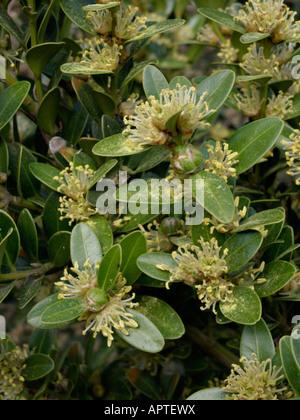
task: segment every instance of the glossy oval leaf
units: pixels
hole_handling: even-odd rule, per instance
[[[247,232],[243,233],[237,234],[228,239],[224,244],[222,250],[228,249],[228,253],[226,257],[226,261],[228,268],[228,272],[232,273],[238,270],[242,267],[246,265],[256,254],[259,250],[263,242],[263,235],[259,232]]]
[[[40,318],[42,323],[48,325],[52,324],[53,328],[57,328],[59,325],[73,321],[80,317],[87,309],[87,305],[83,299],[66,299],[62,300],[58,300],[47,307],[42,313]]]
[[[236,167],[237,173],[238,175],[244,173],[260,161],[266,154],[276,143],[283,129],[284,125],[283,121],[277,118],[267,118],[256,121],[245,126],[238,130],[228,141],[230,151],[238,153],[237,159],[239,162]]]
[[[146,317],[140,313],[135,310],[129,309],[128,308],[127,312],[132,313],[134,320],[139,324],[138,328],[134,328],[130,329],[129,335],[125,335],[118,330],[114,330],[125,342],[138,349],[144,352],[149,353],[157,353],[163,350],[165,343],[164,339],[158,328]]]
[[[114,74],[113,73],[112,71],[97,69],[93,68],[87,64],[75,62],[71,63],[66,63],[61,66],[61,72],[66,74],[75,75],[84,75],[88,76],[97,75]]]
[[[122,134],[118,134],[100,141],[100,142],[95,145],[93,149],[93,153],[98,156],[109,157],[117,157],[134,155],[142,152],[151,148],[148,146],[133,146],[128,142],[126,137]]]
[[[285,212],[281,211],[283,210],[279,208],[277,209],[273,209],[264,211],[256,214],[250,217],[246,220],[240,224],[240,226],[232,231],[234,233],[245,231],[250,229],[254,229],[258,227],[267,226],[280,223],[284,220],[285,220]]]
[[[70,249],[71,243],[71,234],[72,233],[68,232],[61,231],[54,234],[51,238],[48,245],[48,249],[49,257],[56,267],[62,267],[68,264],[71,259]]]
[[[262,40],[270,37],[270,35],[269,33],[265,34],[267,33],[251,32],[253,33],[247,33],[241,36],[240,41],[243,44],[251,44]]]
[[[67,15],[70,20],[82,29],[91,35],[95,35],[95,31],[91,21],[87,17],[88,11],[84,10],[84,7],[91,4],[91,0],[72,0],[72,2],[69,0],[60,0],[60,5],[65,14]]]
[[[291,343],[293,354],[299,369],[300,369],[300,337],[299,328],[295,328],[297,329],[292,333],[291,338]]]
[[[36,226],[32,216],[28,209],[23,209],[19,216],[18,223],[18,228],[20,236],[22,246],[24,250],[31,260],[36,261],[38,258],[38,238]]]
[[[56,168],[50,165],[36,162],[37,163],[32,163],[30,166],[30,170],[34,177],[44,184],[46,186],[55,191],[58,191],[58,189],[61,185],[60,181],[55,181],[54,178],[60,176],[60,171]]]
[[[218,220],[223,223],[228,223],[233,220],[235,209],[234,199],[231,191],[228,185],[224,181],[216,175],[208,172],[199,172],[198,174],[191,176],[192,184],[192,193],[196,200],[201,206]]]
[[[61,94],[59,88],[54,88],[47,93],[42,100],[38,109],[37,118],[37,122],[39,126],[43,130],[47,133],[51,134],[53,136],[55,132],[55,125],[57,117],[60,101]]]
[[[267,297],[272,295],[278,292],[292,280],[296,273],[296,267],[288,262],[284,261],[274,261],[267,265],[266,265],[265,269],[261,275],[262,278],[266,279],[266,282],[255,287],[257,294],[261,297]]]
[[[226,393],[223,392],[221,388],[213,388],[209,389],[205,389],[197,392],[191,395],[191,396],[187,398],[187,401],[210,401],[208,400],[217,401],[226,401]]]
[[[48,356],[43,354],[33,354],[26,360],[25,364],[26,366],[22,373],[23,376],[26,381],[35,381],[40,379],[46,376],[53,371],[54,367],[54,363],[52,359]]]
[[[146,316],[159,330],[163,336],[165,340],[173,340],[181,338],[185,332],[185,328],[183,323],[181,319],[177,313],[173,308],[163,301],[154,297],[147,296],[143,296],[136,299],[139,304],[136,310],[140,313]]]
[[[43,71],[49,62],[66,44],[63,42],[55,42],[51,43],[46,43],[37,45],[28,50],[26,54],[26,60],[28,65],[33,72],[39,78],[43,72]]]
[[[294,357],[292,349],[290,337],[285,337],[281,338],[280,345],[280,353],[283,367],[287,378],[289,383],[297,395],[300,396],[300,370]]]
[[[114,241],[112,230],[109,223],[108,222],[104,217],[100,215],[97,215],[92,217],[86,222],[85,223],[93,230],[97,237],[100,243],[103,253],[104,254],[106,254],[113,245],[113,241]]]
[[[137,263],[140,270],[145,274],[154,279],[167,282],[170,280],[171,275],[169,271],[165,271],[158,268],[158,265],[165,265],[171,268],[175,268],[178,266],[174,259],[173,259],[172,255],[164,253],[148,253],[138,258]]]
[[[161,91],[169,88],[169,85],[167,80],[161,71],[156,68],[155,66],[151,65],[150,65],[145,68],[143,78],[143,85],[145,93],[148,99],[152,96],[159,100]]]
[[[77,261],[80,269],[83,269],[85,264],[89,260],[90,265],[94,266],[100,263],[102,259],[102,251],[100,243],[96,235],[92,229],[84,223],[80,223],[73,229],[71,239],[71,257],[74,266]]]
[[[18,230],[16,225],[13,219],[7,213],[0,209],[0,242],[8,236],[4,253],[3,260],[3,264],[11,267],[11,266],[15,264],[19,255],[20,249],[20,238]]]
[[[274,342],[270,331],[267,325],[262,318],[258,323],[252,326],[246,326],[244,329],[241,341],[241,357],[245,357],[249,360],[253,360],[253,353],[257,356],[260,363],[262,363],[269,359],[273,359],[276,352]]]
[[[185,24],[185,20],[181,19],[171,19],[162,22],[158,22],[150,26],[145,30],[138,36],[127,41],[126,40],[126,44],[133,42],[142,40],[147,38],[151,38],[156,35],[170,31],[181,26]]]
[[[207,8],[200,8],[199,11],[200,14],[208,19],[213,21],[219,24],[229,28],[239,33],[244,34],[246,33],[246,29],[242,23],[234,19],[234,17],[228,14],[218,10],[215,10]]]
[[[221,311],[225,317],[234,322],[239,324],[246,325],[254,325],[261,319],[262,311],[262,307],[261,302],[258,296],[251,288],[240,286],[236,286],[233,290],[233,303],[225,302],[227,303],[221,303],[220,306]]]
[[[22,81],[10,86],[2,92],[0,94],[0,130],[2,130],[10,121],[19,109],[25,100],[29,92],[31,87],[30,83],[26,81]]]

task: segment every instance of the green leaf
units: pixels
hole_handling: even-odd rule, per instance
[[[47,325],[52,324],[53,328],[57,328],[61,324],[70,322],[75,320],[81,316],[87,309],[87,305],[83,299],[66,299],[62,300],[58,300],[46,308],[41,315],[41,322]]]
[[[156,146],[138,155],[135,156],[140,157],[138,166],[137,167],[134,171],[134,175],[143,172],[149,171],[149,170],[154,168],[169,158],[171,154],[171,151],[161,146]]]
[[[23,209],[19,216],[18,223],[18,228],[20,235],[21,243],[24,250],[31,260],[36,261],[38,260],[38,238],[36,226],[32,216],[28,209]]]
[[[232,16],[228,14],[217,10],[213,10],[208,8],[200,8],[199,11],[200,14],[208,19],[213,21],[219,24],[229,28],[239,33],[244,34],[246,33],[246,30],[243,24],[236,20]]]
[[[145,68],[143,78],[143,85],[145,93],[148,99],[152,96],[159,100],[161,91],[169,88],[169,86],[168,82],[162,72],[155,67],[151,65],[150,65]]]
[[[113,245],[113,239],[114,241],[112,230],[109,223],[108,222],[104,217],[100,215],[97,215],[92,217],[86,222],[85,223],[93,230],[97,237],[100,243],[103,253],[106,254]]]
[[[26,366],[22,373],[26,381],[35,381],[42,378],[46,376],[53,371],[54,367],[54,363],[52,359],[48,356],[43,354],[34,354],[28,358],[25,362]]]
[[[124,278],[126,278],[128,285],[131,285],[137,281],[141,274],[141,270],[137,267],[137,259],[143,254],[147,253],[148,249],[146,238],[144,236],[141,232],[133,232],[124,238],[120,243],[122,250],[122,260],[121,271]]]
[[[296,273],[296,267],[288,262],[284,261],[274,261],[267,265],[265,269],[261,275],[262,278],[266,279],[266,282],[255,287],[257,294],[261,297],[267,297],[273,295],[279,291],[291,281]]]
[[[83,301],[81,300],[75,299],[75,306],[74,303],[74,299],[70,300],[60,301],[58,299],[59,294],[55,294],[50,296],[37,304],[29,313],[27,319],[28,324],[35,328],[46,330],[58,328],[64,328],[68,326],[84,312],[82,304]],[[73,311],[71,307],[71,317],[73,316],[72,314],[75,313],[74,318],[67,321],[56,322],[55,325],[51,320],[50,324],[41,319],[47,311],[54,307],[54,317],[59,313],[55,311],[57,308],[56,304],[62,302],[67,302],[71,302],[70,306],[73,307]],[[70,317],[70,312],[67,311],[67,316]],[[77,313],[82,310],[83,310],[77,317]],[[80,311],[75,311],[80,307]],[[62,313],[62,317],[64,317],[63,312]],[[49,317],[49,311],[48,314]]]
[[[144,352],[149,353],[157,353],[163,350],[165,343],[164,339],[158,328],[146,317],[140,313],[134,310],[129,309],[126,311],[133,315],[133,319],[139,324],[138,328],[134,328],[130,329],[129,336],[124,334],[118,330],[114,330],[125,342],[138,349]]]
[[[14,221],[7,213],[0,209],[0,239],[4,239],[8,236],[4,253],[3,264],[10,266],[15,264],[19,255],[20,249],[20,238],[18,230]],[[11,233],[11,229],[13,230]]]
[[[261,319],[262,311],[262,307],[261,302],[257,294],[251,289],[247,287],[239,286],[233,287],[233,303],[225,302],[227,303],[221,303],[220,306],[221,311],[225,317],[234,322],[239,324],[246,325],[254,325]]]
[[[66,126],[64,130],[63,137],[69,144],[76,146],[82,135],[84,131],[88,121],[88,114],[86,110],[82,106],[79,101],[75,106],[71,113]]]
[[[16,185],[18,193],[21,197],[31,197],[38,196],[40,191],[40,183],[32,174],[30,170],[30,165],[38,160],[35,157],[29,150],[19,143],[9,143],[10,157],[10,167],[14,181]]]
[[[0,172],[3,173],[8,174],[9,164],[9,153],[6,141],[2,138],[0,136]]]
[[[58,189],[61,185],[60,181],[55,181],[54,178],[60,176],[60,171],[56,168],[48,164],[46,164],[35,162],[37,163],[32,163],[30,166],[30,170],[34,177],[44,184],[46,186],[55,191],[58,191]]]
[[[144,315],[157,327],[163,336],[165,340],[173,340],[181,338],[185,332],[185,328],[182,321],[179,316],[172,307],[163,301],[154,297],[146,296],[136,298],[139,305],[136,310],[140,313]]]
[[[283,210],[279,208],[277,209],[273,209],[264,211],[256,214],[250,217],[246,220],[240,224],[240,226],[232,231],[232,233],[236,233],[258,228],[259,227],[267,226],[280,223],[285,219],[285,212],[281,211]]]
[[[72,80],[72,84],[77,96],[85,110],[87,111],[90,116],[97,124],[101,125],[101,121],[102,111],[97,102],[95,98],[99,92],[94,91],[90,85],[84,81],[79,79],[73,78]]]
[[[91,265],[94,266],[100,263],[102,259],[102,252],[100,244],[98,239],[96,235],[92,229],[84,223],[80,223],[73,229],[71,239],[71,256],[74,267],[76,262],[79,264],[79,269],[84,269],[84,266],[88,259]]]
[[[121,134],[123,130],[122,129],[118,122],[116,122],[113,118],[109,117],[111,116],[103,115],[102,120],[102,125],[101,123],[103,138],[105,138],[110,137],[114,135]]]
[[[165,271],[156,267],[159,265],[165,265],[171,268],[175,268],[178,266],[174,259],[173,259],[172,255],[164,253],[148,253],[138,258],[137,263],[138,266],[141,271],[150,277],[154,279],[167,282],[170,281],[170,277],[171,275],[169,271]]]
[[[0,272],[1,274],[1,269],[5,253],[6,248],[8,241],[9,238],[14,231],[15,230],[11,227],[8,231],[6,236],[2,239],[2,234],[0,237]]]
[[[13,289],[15,285],[15,282],[12,282],[2,287],[0,287],[0,305],[3,302]]]
[[[0,94],[0,130],[2,130],[10,121],[19,109],[25,100],[30,90],[31,86],[29,82],[23,81],[10,86],[6,89]]]
[[[269,33],[265,34],[267,33],[252,32],[254,33],[247,33],[241,36],[240,41],[243,44],[251,44],[262,40],[270,37],[270,35]]]
[[[61,72],[65,74],[76,75],[85,75],[87,76],[98,75],[113,74],[113,71],[103,70],[93,68],[87,64],[75,62],[71,62],[73,63],[66,63],[61,66]]]
[[[149,146],[132,146],[127,142],[127,138],[122,134],[118,134],[100,141],[100,142],[95,145],[93,149],[93,153],[98,156],[109,157],[117,157],[134,155],[142,152],[149,149]]]
[[[169,19],[169,20],[161,22],[156,23],[152,25],[142,32],[141,35],[127,41],[126,42],[125,44],[142,40],[147,38],[151,38],[156,35],[170,31],[181,26],[185,24],[185,20],[181,19]]]
[[[49,354],[50,350],[52,346],[55,335],[54,330],[35,330],[31,336],[29,346],[32,351],[34,349],[37,353],[48,354]]]
[[[83,10],[86,11],[99,11],[111,9],[121,5],[121,2],[116,1],[105,4],[91,4],[83,7]]]
[[[20,29],[14,21],[1,6],[0,11],[0,25],[16,39],[22,46],[22,47],[26,48],[25,40],[24,35]]]
[[[58,87],[49,91],[44,97],[38,109],[37,118],[37,122],[40,128],[53,136],[55,132],[55,125],[57,117],[61,94],[60,96],[60,90]]]
[[[88,191],[93,187],[109,172],[118,164],[118,161],[115,159],[114,159],[107,161],[107,162],[100,166],[100,168],[96,171],[88,185],[87,190]]]
[[[122,250],[120,245],[115,245],[107,252],[100,263],[100,267],[98,271],[98,287],[106,293],[110,289],[112,288],[115,283],[117,279],[119,274],[122,261]]]
[[[208,172],[199,172],[198,174],[191,176],[192,182],[193,180],[192,193],[200,205],[218,220],[222,223],[228,223],[233,220],[235,209],[234,199],[231,191],[228,185],[224,181],[216,175]],[[200,194],[200,197],[197,198],[197,189],[200,193],[199,188],[204,188],[204,194]],[[199,181],[201,186],[197,186]],[[201,183],[202,180],[204,184]]]
[[[220,401],[226,401],[226,393],[223,392],[221,388],[212,388],[210,389],[205,389],[201,391],[199,391],[193,394],[189,397],[186,399],[189,401],[207,401],[211,400]]]
[[[175,90],[177,87],[177,85],[184,86],[189,87],[187,88],[192,88],[193,86],[193,85],[186,77],[182,76],[177,76],[170,82],[169,87],[170,90]]]
[[[197,86],[197,97],[199,100],[201,96],[204,95],[204,101],[207,103],[209,110],[213,110],[217,112],[225,102],[229,96],[234,86],[236,76],[234,72],[230,70],[222,70],[207,78]]]
[[[238,130],[228,141],[230,151],[238,153],[237,159],[239,162],[236,167],[237,175],[240,175],[248,170],[261,160],[266,154],[276,143],[282,131],[284,125],[283,121],[277,118],[267,118],[256,121],[245,126]]]
[[[248,232],[237,234],[229,238],[224,244],[222,250],[228,249],[228,254],[226,257],[226,261],[228,268],[228,272],[232,273],[238,270],[242,267],[246,265],[256,254],[259,250],[263,242],[263,235],[259,232]]]
[[[41,287],[43,281],[43,277],[39,277],[39,278],[33,276],[29,276],[25,279],[27,280],[22,284],[21,288],[17,290],[16,298],[18,304],[18,308],[22,310],[23,309],[31,302],[39,291]]]
[[[56,267],[62,267],[68,264],[71,259],[70,251],[71,241],[71,232],[65,232],[61,231],[54,234],[51,238],[48,245],[48,249],[49,257]]]
[[[276,352],[274,342],[271,334],[269,329],[267,325],[262,318],[258,323],[252,326],[246,326],[244,329],[241,341],[241,357],[245,357],[249,360],[253,360],[253,354],[258,355],[258,360],[262,363],[269,359],[273,359]]]
[[[127,222],[120,228],[118,230],[119,233],[126,233],[130,232],[139,228],[139,225],[144,225],[148,223],[158,216],[158,214],[151,214],[151,212],[149,209],[149,214],[143,215],[144,214],[140,214],[134,215],[129,213],[128,215],[131,219]]]
[[[46,66],[50,61],[66,44],[63,42],[58,42],[56,43],[48,43],[40,44],[29,49],[26,55],[26,60],[28,65],[35,75],[35,76],[40,77],[42,74]]]
[[[248,83],[258,81],[262,82],[260,83],[267,82],[273,78],[273,76],[268,74],[263,74],[261,75],[257,75],[251,76],[247,75],[243,76],[238,76],[237,78],[237,82],[240,83],[244,83],[244,82]]]
[[[91,21],[87,17],[87,11],[83,10],[84,7],[90,5],[92,0],[72,0],[72,3],[68,0],[60,0],[60,5],[65,14],[67,15],[70,20],[82,29],[91,35],[95,35],[95,31]]]
[[[299,330],[298,328],[292,333],[291,338],[291,343],[293,354],[299,369],[300,371],[300,339]]]
[[[294,357],[292,349],[290,337],[286,337],[281,338],[280,345],[280,353],[283,367],[288,381],[295,392],[300,397],[300,370]]]

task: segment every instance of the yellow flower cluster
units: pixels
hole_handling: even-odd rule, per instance
[[[277,117],[283,119],[291,113],[293,109],[293,97],[294,96],[289,93],[283,93],[281,90],[277,95],[273,94],[273,95],[269,100],[266,109],[266,117]]]
[[[60,182],[61,186],[57,190],[65,196],[60,198],[60,206],[61,220],[66,219],[70,219],[70,226],[74,221],[87,220],[92,215],[96,214],[96,210],[90,206],[85,197],[89,183],[93,177],[95,172],[87,164],[85,167],[79,166],[75,168],[74,163],[71,162],[69,166],[59,174],[61,175],[53,178],[54,180]]]
[[[138,305],[132,302],[136,295],[128,296],[132,289],[132,286],[126,286],[126,281],[120,274],[116,282],[109,291],[105,293],[97,288],[97,282],[99,266],[92,266],[88,260],[84,266],[84,270],[79,269],[78,263],[70,270],[78,276],[75,277],[66,270],[62,281],[56,283],[62,292],[59,296],[59,299],[77,298],[85,300],[87,307],[86,312],[80,317],[78,321],[86,321],[86,328],[83,332],[83,336],[89,331],[94,332],[94,339],[101,332],[103,336],[107,338],[108,347],[110,347],[114,338],[114,329],[121,331],[124,335],[129,335],[129,328],[138,328],[137,322],[133,320],[133,315],[127,312],[127,309],[132,309]],[[97,295],[100,295],[100,303],[97,299]]]
[[[277,369],[276,366],[273,367],[271,359],[260,363],[256,354],[253,354],[253,360],[249,360],[244,357],[241,360],[242,367],[234,364],[230,377],[225,380],[225,386],[222,390],[230,395],[226,396],[228,400],[239,400],[243,401],[254,400],[278,400],[278,396],[283,393],[287,389],[278,387],[278,383],[285,377],[282,374],[283,368]]]
[[[246,3],[244,8],[240,10],[239,14],[235,19],[243,23],[247,31],[251,33],[254,32],[269,34],[274,44],[277,44],[285,41],[294,39],[298,37],[300,29],[300,22],[294,20],[297,13],[292,11],[284,4],[284,0],[251,0]]]
[[[204,162],[204,170],[208,172],[213,173],[217,175],[222,178],[226,183],[230,177],[236,177],[236,169],[233,167],[239,162],[236,158],[239,153],[230,151],[228,143],[219,141],[217,141],[215,145],[207,145],[208,154],[208,158]]]
[[[282,143],[286,152],[286,157],[288,165],[290,169],[288,172],[288,174],[296,178],[296,185],[300,185],[300,133],[299,131],[295,131],[295,133],[291,135],[289,140],[283,140]]]
[[[28,346],[24,345],[23,348],[17,346],[12,350],[8,350],[7,346],[1,344],[0,359],[0,400],[13,400],[11,401],[22,399],[22,395],[21,395],[24,390],[24,384],[25,380],[22,373],[26,367],[26,361],[30,355],[30,350],[29,352]]]
[[[124,131],[124,135],[128,135],[128,141],[141,146],[146,145],[161,145],[165,144],[172,139],[172,133],[167,129],[166,125],[170,118],[179,114],[177,125],[177,130],[183,137],[188,138],[192,136],[196,129],[204,128],[210,125],[202,120],[215,111],[209,109],[205,99],[207,92],[198,99],[196,88],[178,85],[175,90],[164,89],[160,94],[159,99],[153,96],[149,97],[149,102],[142,103],[135,108],[135,115],[124,118],[127,127]]]
[[[225,64],[230,63],[234,63],[238,60],[238,56],[239,50],[233,47],[231,43],[230,39],[224,41],[221,45],[219,53],[217,55],[219,59],[220,57],[221,62]]]
[[[100,39],[94,39],[96,38],[86,41],[86,45],[87,49],[84,50],[82,57],[81,63],[87,66],[92,69],[109,71],[113,72],[117,70],[120,60],[120,57],[122,53],[123,46],[119,45],[113,40],[111,44],[108,43]]]
[[[232,302],[232,290],[234,285],[225,279],[225,275],[229,272],[225,258],[229,252],[226,248],[221,256],[221,250],[216,239],[212,238],[210,242],[205,242],[202,237],[199,242],[199,246],[192,246],[188,245],[180,248],[172,254],[174,261],[178,264],[175,268],[171,268],[165,265],[158,265],[157,267],[162,270],[171,272],[170,282],[183,282],[196,288],[199,299],[204,305],[201,309],[204,310],[211,308],[216,314],[216,305],[221,302]],[[170,287],[168,282],[167,287]]]
[[[161,232],[159,224],[156,221],[153,223],[148,224],[147,229],[147,231],[141,224],[139,227],[141,231],[144,235],[147,241],[148,248],[149,252],[168,252],[174,247],[168,238],[168,237]]]

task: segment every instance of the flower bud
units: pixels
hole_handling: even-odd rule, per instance
[[[101,310],[101,309],[108,301],[106,294],[104,291],[98,288],[94,288],[90,290],[89,290],[85,298],[91,312],[97,312]]]
[[[182,232],[182,223],[180,219],[171,217],[166,217],[162,222],[160,226],[160,229],[163,234],[167,236],[173,236],[177,235],[181,230]]]
[[[196,173],[200,168],[203,161],[204,157],[200,150],[192,145],[185,145],[181,146],[177,146],[175,149],[175,153],[172,160],[172,165],[175,171],[181,173]]]

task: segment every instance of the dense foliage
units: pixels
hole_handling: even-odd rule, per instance
[[[118,0],[4,0],[0,7],[0,205],[0,323],[6,321],[7,338],[0,340],[0,399],[9,400],[133,400],[288,400],[300,398],[300,338],[297,326],[300,320],[299,224],[300,218],[300,77],[299,64],[300,22],[292,5],[279,0],[251,0],[237,4],[229,0],[217,0],[208,8],[204,0]]]

